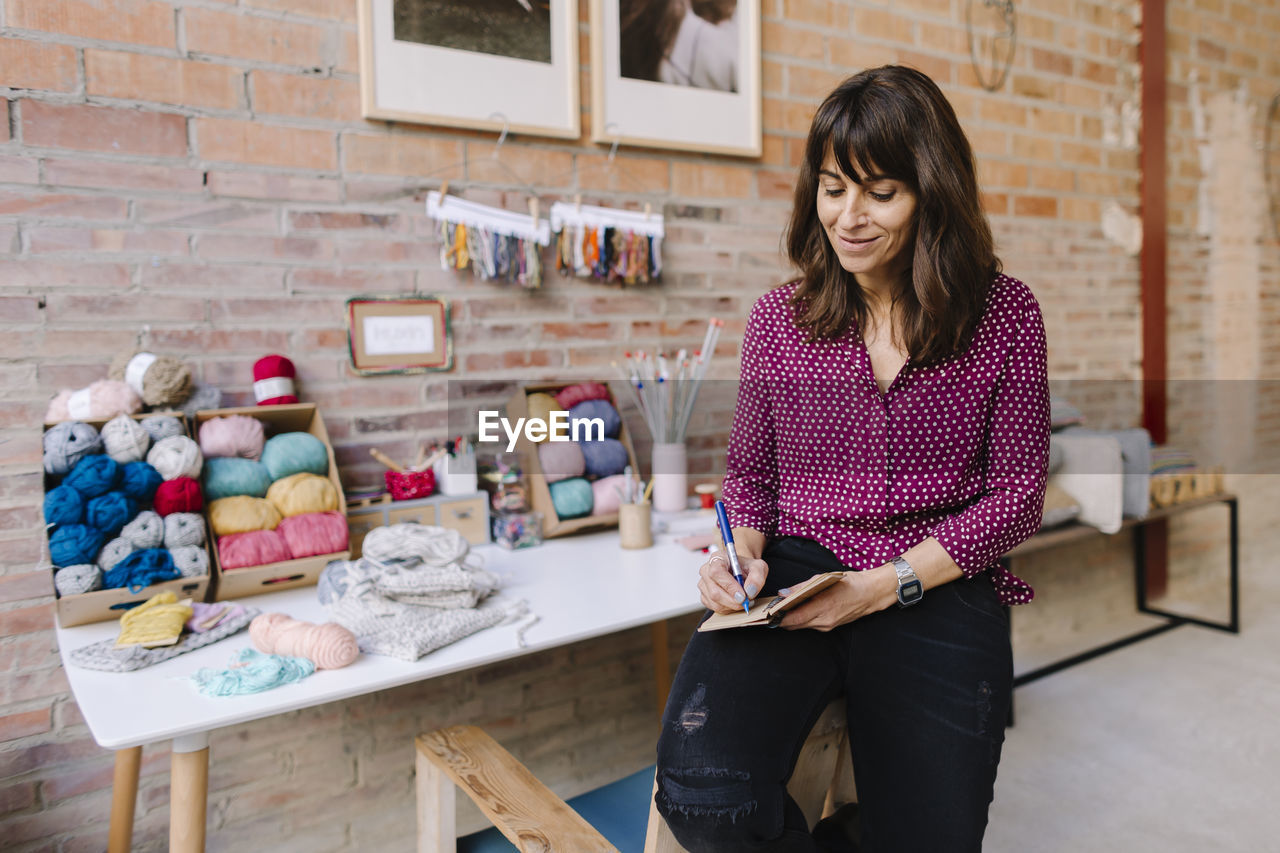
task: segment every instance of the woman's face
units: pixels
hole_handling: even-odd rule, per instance
[[[916,198],[904,181],[876,175],[860,175],[860,184],[844,176],[833,152],[828,152],[820,169],[816,205],[818,217],[843,268],[853,274],[861,286],[891,289],[897,277],[909,263],[915,235],[914,218]]]

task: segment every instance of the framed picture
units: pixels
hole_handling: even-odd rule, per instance
[[[360,375],[401,374],[448,370],[452,368],[453,356],[449,325],[449,306],[446,300],[428,296],[359,296],[347,300],[346,305],[350,356],[353,369]]]
[[[592,136],[595,141],[754,157],[761,155],[761,0],[592,0]]]
[[[577,0],[358,0],[362,111],[367,118],[574,138],[580,134],[578,34]]]

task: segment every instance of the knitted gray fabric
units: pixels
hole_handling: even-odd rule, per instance
[[[72,651],[69,656],[71,662],[79,667],[101,671],[122,672],[137,670],[162,662],[226,638],[244,629],[260,611],[255,608],[242,607],[241,614],[228,616],[212,629],[201,633],[184,633],[176,645],[148,649],[141,646],[132,646],[116,649],[114,639],[107,639]]]

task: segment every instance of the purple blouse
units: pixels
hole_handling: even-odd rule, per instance
[[[768,537],[796,536],[812,539],[827,547],[850,569],[863,570],[883,565],[933,535],[968,577],[988,571],[1001,602],[1008,605],[1030,602],[1032,587],[999,565],[998,558],[1037,531],[1041,522],[1047,475],[1050,424],[1045,332],[1039,304],[1022,281],[998,274],[990,290],[983,315],[967,350],[926,368],[907,363],[884,394],[876,383],[868,352],[853,322],[841,338],[806,345],[789,300],[798,283],[778,287],[756,300],[747,323],[742,348],[741,379],[728,450],[723,494],[732,526],[757,529]]]

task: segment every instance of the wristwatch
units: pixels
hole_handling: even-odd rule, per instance
[[[897,557],[892,562],[895,568],[898,579],[897,599],[900,607],[906,607],[917,603],[923,598],[923,586],[910,564],[903,557]]]

